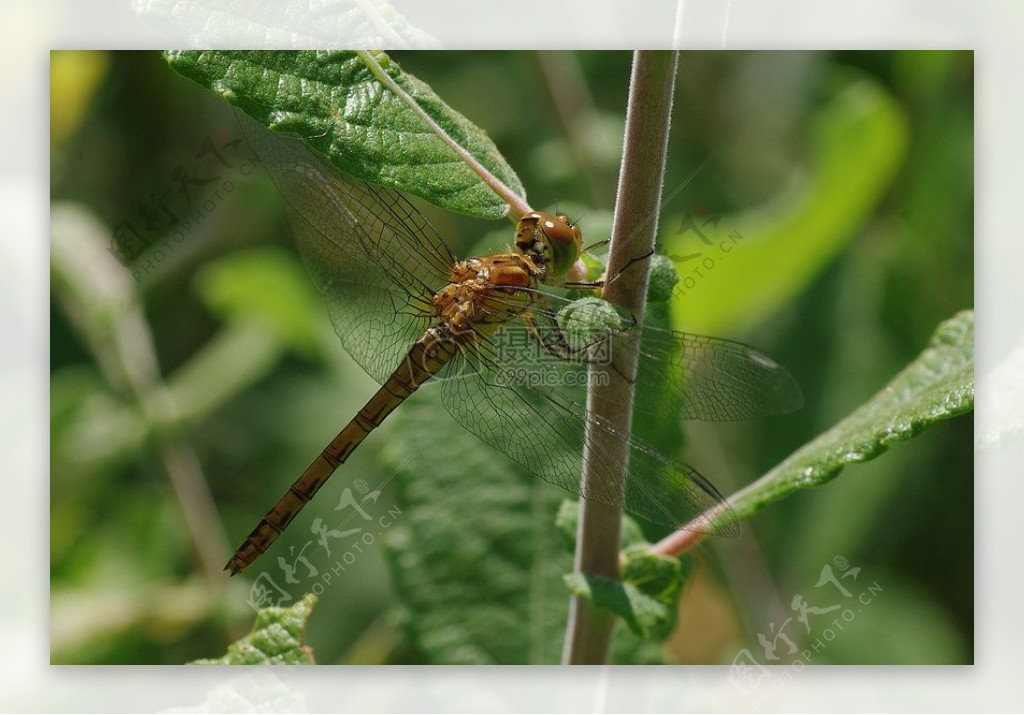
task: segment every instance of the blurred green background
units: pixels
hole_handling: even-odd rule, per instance
[[[251,588],[260,568],[230,581],[219,570],[229,554],[303,468],[373,393],[373,383],[343,352],[295,252],[277,195],[246,157],[230,106],[169,69],[157,52],[75,52],[51,56],[51,661],[55,663],[177,663],[218,654],[252,625]],[[752,480],[866,400],[921,351],[938,322],[973,304],[973,55],[969,52],[684,52],[681,58],[659,238],[659,250],[675,258],[682,280],[671,303],[651,308],[657,324],[751,342],[787,366],[805,389],[806,407],[793,415],[739,425],[687,424],[682,448],[677,424],[636,426],[665,450],[692,462],[727,494]],[[848,469],[824,488],[799,494],[745,523],[742,537],[712,544],[682,599],[679,629],[660,654],[671,663],[727,663],[787,619],[798,594],[813,604],[820,572],[826,564],[859,566],[858,586],[875,582],[883,590],[813,662],[846,663],[968,663],[973,661],[973,424],[970,416],[939,424],[874,461]],[[526,652],[479,649],[445,624],[462,618],[457,599],[516,602],[516,584],[488,590],[488,569],[460,561],[444,592],[416,575],[444,571],[445,538],[473,545],[483,516],[433,538],[420,507],[447,494],[416,494],[416,438],[427,433],[443,457],[503,462],[418,395],[366,442],[260,563],[290,600],[302,595],[317,570],[321,597],[306,634],[320,663],[531,662],[557,659],[559,617],[543,621],[547,646]],[[630,53],[395,52],[392,57],[490,135],[540,208],[554,205],[579,218],[589,241],[608,237],[630,66]],[[334,510],[349,488],[356,497],[386,482],[369,512],[396,517],[327,583],[322,577],[338,559],[312,548],[295,561],[319,525],[341,530]],[[419,204],[459,254],[508,245],[512,227],[449,214]],[[109,249],[115,233],[167,245],[145,270],[121,266]],[[828,627],[823,618],[809,633],[793,622],[788,632],[802,649]],[[560,610],[569,599],[554,576],[545,597]],[[272,563],[280,555],[295,564],[294,585]],[[486,628],[529,628],[481,616]],[[501,520],[502,502],[491,499],[485,517]]]

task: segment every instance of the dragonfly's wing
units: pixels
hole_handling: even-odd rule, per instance
[[[297,244],[313,281],[319,289],[343,346],[373,378],[382,383],[430,323],[432,294],[449,281],[455,256],[434,229],[409,201],[399,193],[349,177],[294,138],[271,133],[243,115],[239,115],[246,137],[285,201]]]
[[[483,338],[465,350],[464,358],[473,368],[444,379],[441,392],[444,406],[462,426],[539,477],[583,498],[614,506],[624,506],[626,510],[657,523],[721,534],[735,534],[736,527],[729,519],[712,528],[700,515],[722,503],[721,494],[692,467],[665,457],[640,440],[587,416],[584,405],[559,389],[548,386],[550,376],[531,379],[540,372],[527,372],[532,360],[522,358],[523,347],[517,340],[514,360],[506,350]],[[605,484],[580,485],[581,455],[587,424],[601,433],[605,447],[592,450],[582,457],[582,461],[593,460],[626,474],[625,500]],[[568,363],[561,368],[565,372],[585,369]],[[516,330],[514,323],[507,327]]]
[[[803,396],[798,384],[788,371],[765,354],[746,344],[729,340],[655,328],[651,326],[632,326],[627,323],[627,330],[638,330],[642,335],[636,387],[635,410],[662,417],[674,414],[677,418],[711,421],[736,421],[791,412],[803,406]],[[572,302],[558,296],[549,295],[545,297],[546,306],[534,308],[535,321],[542,324],[558,323],[557,313]],[[599,344],[610,335],[610,331],[596,328],[572,337],[579,344]],[[549,372],[558,368],[545,358],[537,367]],[[512,334],[525,328],[509,325]],[[596,351],[598,361],[603,359],[604,351]],[[578,362],[587,358],[582,354],[573,359]],[[507,341],[510,336],[499,336]]]
[[[741,343],[635,325],[625,316],[620,330],[596,327],[564,333],[557,313],[571,302],[553,295],[543,295],[528,312],[532,327],[522,320],[513,320],[466,352],[466,362],[478,368],[445,383],[442,390],[445,406],[464,427],[547,481],[586,498],[614,505],[622,499],[606,486],[578,484],[586,425],[601,433],[606,451],[585,453],[582,460],[595,459],[627,474],[624,508],[657,523],[733,534],[736,526],[727,518],[712,528],[700,516],[722,503],[718,491],[691,466],[669,459],[630,434],[624,434],[586,414],[584,374],[628,377],[624,367],[615,364],[611,343],[626,333],[638,333],[641,340],[634,410],[664,419],[738,420],[795,410],[803,401],[798,385],[786,370],[755,349]],[[629,455],[624,466],[620,453]],[[538,344],[538,334],[547,347]]]
[[[638,389],[644,397],[644,404],[654,406],[663,405],[668,397],[683,397],[677,412],[681,418],[711,421],[735,421],[793,412],[803,405],[803,396],[798,384],[788,371],[769,357],[749,345],[724,339],[645,327],[641,343],[640,378]],[[671,389],[649,388],[643,377],[644,375],[663,374]]]

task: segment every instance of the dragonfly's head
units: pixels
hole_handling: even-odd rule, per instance
[[[581,254],[582,234],[578,226],[573,223],[567,215],[561,214],[556,215],[535,211],[524,215],[518,222],[515,237],[516,247],[525,255],[532,259],[537,265],[545,270],[547,277],[566,275],[573,267]]]

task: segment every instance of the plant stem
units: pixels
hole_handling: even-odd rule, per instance
[[[633,314],[642,323],[650,262],[642,261],[623,271],[632,259],[650,254],[655,244],[678,53],[674,51],[637,51],[634,55],[627,110],[625,135],[607,275],[618,276],[605,287],[603,297]],[[618,579],[622,509],[583,499],[577,533],[575,571]],[[635,337],[616,341],[613,358],[618,370],[601,369],[608,378],[606,385],[592,379],[587,402],[587,411],[623,435],[630,432],[634,384],[620,375],[635,375],[639,345]],[[601,664],[607,661],[614,621],[610,612],[595,607],[585,599],[573,595],[562,661],[566,664]],[[588,489],[588,484],[612,484],[615,493],[625,496],[625,474],[614,466],[626,464],[627,443],[611,434],[588,430],[584,448],[582,493],[595,493],[606,489]],[[615,459],[592,459],[592,455],[612,455]]]
[[[139,294],[126,272],[103,250],[109,231],[98,225],[90,215],[64,205],[53,217],[54,229],[51,238],[51,261],[55,293],[69,318],[92,351],[109,384],[130,397],[153,430],[152,440],[156,453],[180,506],[183,522],[205,581],[211,592],[218,593],[224,588],[223,563],[232,551],[197,456],[183,431],[175,401],[161,375],[154,341]]]
[[[500,197],[509,204],[509,217],[516,222],[525,214],[532,210],[524,198],[518,196],[514,191],[495,176],[441,127],[418,103],[415,99],[392,78],[377,61],[372,52],[360,50],[355,52],[377,80],[411,109],[430,129],[443,142]]]
[[[611,191],[611,176],[600,167],[588,145],[588,129],[596,124],[599,117],[582,71],[574,53],[540,51],[533,53],[552,103],[560,122],[570,150],[579,172],[588,185],[591,198],[598,205],[605,203]]]

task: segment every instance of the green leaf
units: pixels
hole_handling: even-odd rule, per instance
[[[665,253],[675,256],[680,277],[671,305],[674,323],[681,329],[710,334],[752,326],[801,292],[852,238],[878,204],[901,163],[907,141],[906,120],[900,106],[878,81],[854,74],[814,116],[810,141],[813,160],[806,176],[786,188],[766,204],[743,213],[714,217],[682,215],[664,217],[659,241]]]
[[[472,439],[442,411],[435,386],[427,385],[392,417],[391,428],[404,437],[388,444],[384,452],[385,466],[397,474],[393,483],[403,516],[388,533],[387,546],[396,594],[403,607],[399,620],[421,661],[436,664],[529,664],[558,663],[569,600],[559,582],[562,573],[571,569],[571,559],[563,550],[553,523],[561,492],[518,470],[512,462]]]
[[[569,573],[562,578],[572,594],[587,598],[597,605],[611,611],[622,618],[634,634],[647,640],[663,640],[670,635],[675,625],[678,609],[678,600],[686,579],[691,573],[693,562],[687,556],[681,559],[652,554],[639,526],[630,516],[624,514],[622,529],[623,554],[625,559],[619,581],[591,574]],[[579,516],[579,501],[565,498],[560,506],[556,520],[556,525],[568,554],[574,553]]]
[[[647,295],[647,302],[652,303],[660,303],[669,301],[679,280],[679,274],[674,262],[665,255],[655,254],[651,259],[650,271]]]
[[[621,617],[635,635],[645,639],[662,641],[670,635],[676,624],[679,597],[689,571],[689,561],[650,553],[643,547],[627,550],[620,581],[592,574],[572,573],[564,575],[564,581],[571,592]]]
[[[614,305],[600,298],[592,297],[584,297],[565,306],[557,314],[558,323],[570,345],[584,347],[594,335],[622,329],[625,324],[625,318]]]
[[[894,443],[910,439],[932,424],[969,412],[974,404],[973,311],[963,311],[944,322],[937,328],[927,348],[880,392],[828,431],[800,449],[757,481],[729,498],[735,518],[747,518],[772,503],[800,490],[820,485],[835,477],[848,464],[870,460],[878,456]]]
[[[293,665],[314,664],[311,648],[303,643],[307,621],[318,599],[314,594],[306,594],[301,600],[288,607],[270,607],[258,611],[253,629],[248,635],[230,645],[226,654],[220,658],[195,660],[193,664],[252,665],[264,664]]]
[[[524,471],[507,458],[472,438],[443,412],[436,385],[427,384],[395,413],[387,427],[403,437],[388,443],[383,454],[387,468],[393,472],[396,496],[403,513],[386,537],[388,559],[397,600],[401,603],[399,622],[420,662],[435,664],[558,664],[567,622],[569,598],[561,577],[572,568],[571,548],[567,550],[554,520],[565,493]],[[639,640],[626,629],[618,630],[613,645],[613,659],[622,663],[660,662],[658,648]]]
[[[330,159],[340,169],[359,178],[417,195],[443,208],[483,218],[502,218],[509,208],[406,103],[378,81],[356,52],[316,52],[177,51],[165,54],[170,67],[230,101],[269,129],[297,135]],[[521,183],[484,131],[450,108],[425,83],[403,72],[397,63],[381,52],[374,55],[383,69],[445,132],[518,195],[526,195]]]

